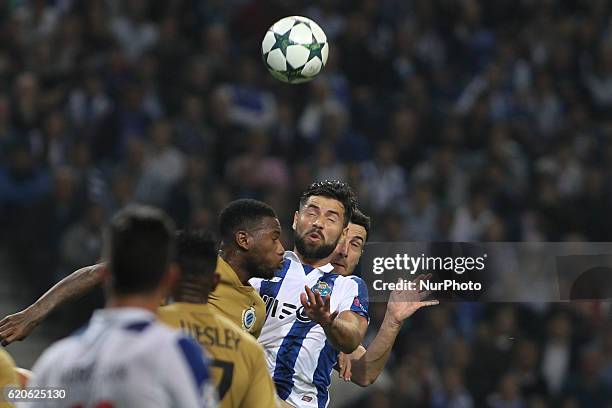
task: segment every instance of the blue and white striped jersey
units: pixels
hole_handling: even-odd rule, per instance
[[[258,290],[266,305],[267,317],[258,340],[264,348],[269,369],[275,383],[279,397],[295,407],[327,407],[329,399],[328,390],[331,380],[331,374],[339,353],[327,340],[323,328],[310,320],[304,312],[300,300],[300,295],[306,285],[323,296],[331,294],[330,312],[351,310],[368,319],[368,297],[366,284],[359,277],[346,277],[333,273],[333,266],[328,264],[316,269],[302,263],[294,252],[286,251],[282,268],[276,271],[274,277],[268,280],[253,278],[248,282]]]
[[[66,390],[67,399],[42,401],[26,405],[30,407],[93,407],[100,406],[118,408],[147,407],[208,408],[216,405],[216,392],[209,378],[208,362],[199,345],[184,335],[156,321],[154,313],[133,307],[97,310],[85,329],[53,345],[45,351],[33,368],[32,387],[58,387]]]

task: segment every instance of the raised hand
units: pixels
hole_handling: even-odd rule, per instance
[[[37,315],[33,309],[28,308],[17,313],[7,316],[0,321],[0,339],[2,346],[6,346],[15,341],[20,341],[27,337],[40,322],[41,318]]]
[[[305,286],[305,293],[300,294],[300,300],[307,316],[313,321],[319,324],[324,328],[330,325],[338,315],[338,310],[330,314],[330,300],[332,296],[328,295],[323,298],[319,293],[315,293],[307,286]]]
[[[393,323],[400,324],[418,310],[418,309],[439,304],[438,300],[423,301],[431,294],[431,291],[422,291],[419,289],[420,285],[420,281],[431,279],[432,275],[430,274],[417,276],[413,281],[416,286],[416,290],[395,290],[391,292],[387,306],[387,315],[391,318]]]

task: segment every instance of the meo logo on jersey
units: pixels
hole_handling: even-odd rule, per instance
[[[253,328],[256,321],[256,315],[254,307],[250,307],[250,308],[244,310],[242,314],[242,321],[243,329],[244,329],[250,332],[252,328]]]
[[[263,295],[262,298],[266,306],[266,315],[273,318],[278,316],[279,319],[282,320],[286,318],[295,312],[297,320],[304,323],[308,323],[311,322],[310,318],[305,314],[303,306],[298,307],[298,306],[288,302],[281,302],[277,299],[269,296],[270,295]]]
[[[266,315],[272,317],[278,316],[281,321],[296,311],[299,308],[295,305],[287,302],[280,303],[279,300],[268,295],[263,295],[262,298],[265,304],[266,308]]]
[[[278,316],[281,321],[295,312],[298,321],[305,323],[311,322],[311,320],[304,312],[303,306],[298,306],[288,302],[281,302],[277,299],[265,294],[262,297],[266,307],[266,315],[273,318]],[[320,281],[312,287],[313,293],[317,293],[324,297],[328,295],[332,292],[332,289],[326,282]]]

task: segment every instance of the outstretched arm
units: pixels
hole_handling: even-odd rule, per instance
[[[343,378],[349,378],[354,383],[364,387],[373,384],[383,370],[388,360],[393,345],[405,320],[421,308],[438,304],[438,300],[422,301],[430,295],[430,291],[403,291],[398,290],[391,292],[383,322],[375,338],[366,350],[361,345],[349,358],[350,362],[341,364],[343,369],[340,373]],[[432,275],[418,276],[415,281],[418,288],[419,281],[429,279]]]
[[[20,312],[7,316],[0,321],[0,339],[4,347],[15,341],[22,340],[29,335],[34,328],[50,313],[58,307],[72,299],[82,296],[93,289],[97,286],[102,284],[105,272],[105,264],[97,264],[79,269],[63,279],[55,285],[39,298],[36,302]]]
[[[367,319],[349,310],[346,310],[340,313],[337,311],[330,313],[330,296],[328,295],[324,298],[318,293],[313,293],[309,287],[305,286],[306,294],[301,294],[301,302],[308,317],[315,322],[320,324],[323,328],[327,338],[336,349],[346,353],[351,353],[358,347],[365,334],[368,324]]]

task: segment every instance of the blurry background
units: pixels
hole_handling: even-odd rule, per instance
[[[612,188],[612,6],[607,0],[365,0],[289,1],[5,0],[0,9],[0,316],[17,311],[66,274],[99,258],[101,225],[119,208],[136,201],[166,208],[180,226],[214,228],[218,210],[233,198],[252,197],[268,201],[280,215],[290,248],[290,222],[300,191],[313,180],[332,178],[348,180],[359,193],[360,207],[374,219],[370,240],[611,241],[612,219],[608,213]],[[481,305],[456,303],[418,312],[405,326],[386,373],[374,388],[331,393],[333,406],[388,407],[610,407],[612,384],[612,313],[607,303]],[[322,75],[309,85],[289,86],[272,79],[260,61],[259,48],[266,29],[280,17],[299,14],[315,19],[331,41],[330,60]],[[46,344],[82,323],[102,298],[99,292],[59,312],[28,341],[8,347],[22,366],[29,367]],[[372,304],[371,334],[375,333],[384,313],[384,304]]]

